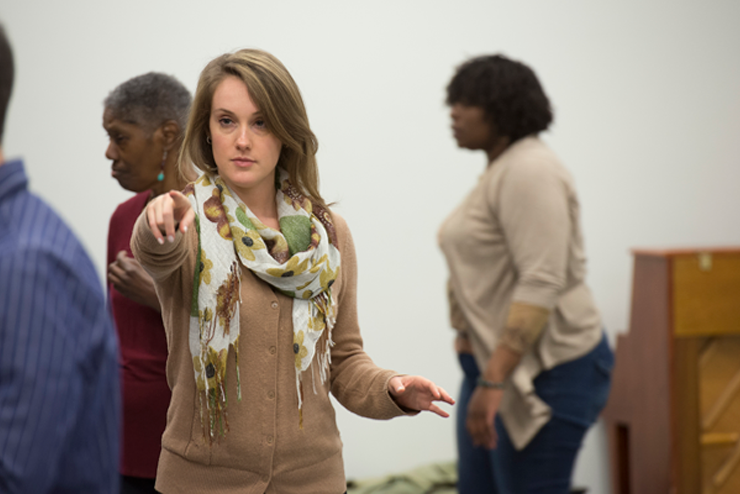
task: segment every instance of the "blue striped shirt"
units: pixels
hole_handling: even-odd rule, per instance
[[[120,402],[116,336],[106,308],[104,295],[92,263],[77,238],[50,207],[28,191],[28,181],[21,160],[0,165],[0,493],[118,493]]]

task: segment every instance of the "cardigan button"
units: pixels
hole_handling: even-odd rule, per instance
[[[273,400],[275,397],[275,392],[271,390],[272,391],[269,391],[267,395],[268,397],[268,399]]]
[[[266,439],[268,445],[269,443],[269,445],[273,444],[274,438],[272,435],[268,435]]]
[[[274,301],[271,303],[271,307],[274,309],[277,309],[279,305],[278,302]]]
[[[271,346],[269,349],[269,353],[272,355],[275,355],[276,353],[276,348],[275,346]]]

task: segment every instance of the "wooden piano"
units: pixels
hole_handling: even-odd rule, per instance
[[[635,250],[631,315],[629,332],[618,337],[611,395],[603,414],[608,432],[614,494],[740,494],[740,248],[699,250]]]

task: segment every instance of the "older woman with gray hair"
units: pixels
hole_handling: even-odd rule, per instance
[[[110,138],[105,155],[111,162],[111,174],[123,188],[137,194],[119,205],[111,218],[108,239],[108,286],[109,300],[119,336],[123,405],[123,425],[122,452],[120,468],[122,493],[153,493],[155,476],[171,393],[166,380],[165,367],[167,356],[167,344],[158,300],[152,279],[132,256],[130,243],[134,222],[151,199],[171,190],[182,190],[188,181],[177,168],[178,156],[191,102],[190,92],[172,76],[151,72],[131,79],[116,87],[104,101],[103,125]]]

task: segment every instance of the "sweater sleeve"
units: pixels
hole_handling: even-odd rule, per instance
[[[569,242],[571,226],[566,185],[548,163],[532,160],[519,162],[509,170],[501,186],[498,207],[500,221],[518,277],[501,342],[518,353],[525,353],[540,335],[566,283]]]
[[[518,277],[518,281],[512,296],[512,301],[552,310],[556,304],[560,293],[565,288],[571,226],[566,185],[553,167],[536,160],[518,162],[509,169],[500,189],[498,208],[499,219]]]
[[[354,413],[365,417],[377,419],[388,419],[405,414],[392,399],[388,390],[388,381],[399,373],[377,367],[365,352],[358,322],[357,309],[357,266],[353,240],[345,221],[339,216],[334,214],[341,254],[341,288],[337,302],[338,306],[337,318],[333,331],[334,346],[331,352],[331,392],[343,406]]]
[[[196,227],[191,227],[184,236],[178,229],[173,243],[166,241],[161,246],[150,230],[146,216],[146,209],[144,209],[135,222],[131,239],[131,248],[134,256],[157,283],[166,279],[180,267],[187,258],[190,250],[188,246],[194,246],[197,241]]]

